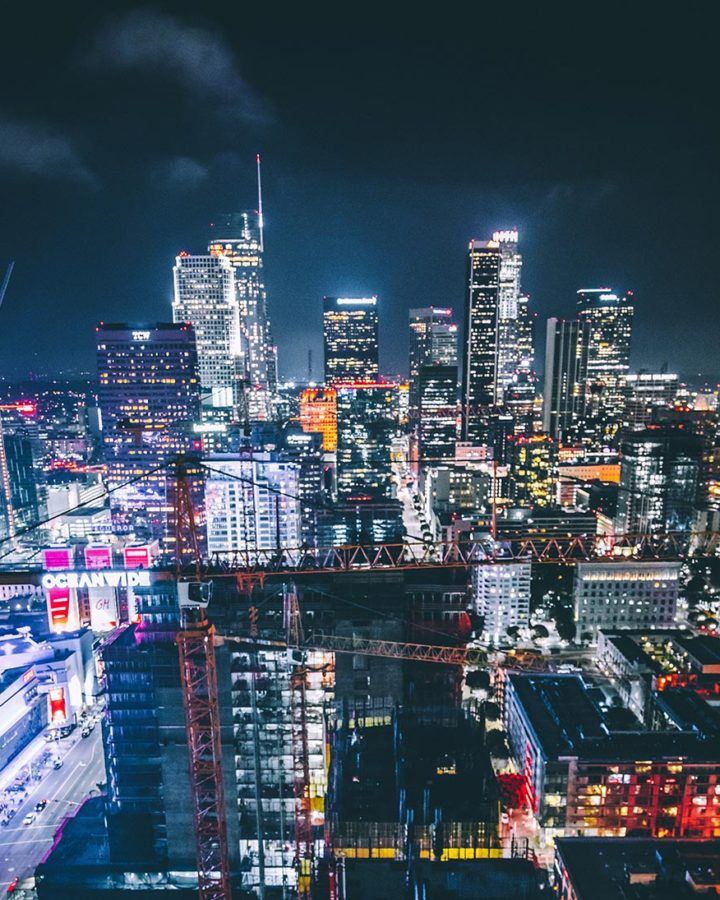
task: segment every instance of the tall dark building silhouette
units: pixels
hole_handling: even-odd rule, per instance
[[[483,444],[487,439],[487,415],[489,407],[496,403],[498,350],[498,313],[501,254],[500,245],[497,241],[480,241],[472,240],[469,245],[468,255],[465,312],[465,339],[463,355],[463,385],[462,392],[463,414],[463,440]]]
[[[577,319],[587,327],[587,372],[585,383],[584,437],[589,445],[599,448],[613,440],[622,424],[626,395],[626,378],[629,368],[632,328],[634,310],[631,293],[621,296],[607,288],[582,289],[577,292]]]
[[[378,303],[377,297],[357,298],[324,297],[323,302],[323,324],[325,363],[325,382],[329,387],[341,382],[364,381],[375,381],[379,375]]]
[[[543,420],[543,430],[561,443],[571,443],[579,439],[584,415],[584,392],[587,375],[588,325],[578,320],[564,320],[550,317],[547,323]]]
[[[419,390],[419,429],[419,444],[420,464],[431,463],[440,459],[452,459],[455,455],[455,444],[457,437],[457,391],[458,371],[456,365],[430,365],[421,367],[418,374]]]
[[[167,323],[141,326],[122,324],[101,324],[97,330],[98,402],[102,418],[104,450],[108,488],[120,488],[111,494],[112,525],[116,532],[134,533],[141,538],[171,538],[168,515],[171,502],[169,468],[160,468],[179,453],[186,453],[194,448],[192,425],[200,417],[200,384],[194,331],[191,325]]]

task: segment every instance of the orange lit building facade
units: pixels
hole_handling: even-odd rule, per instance
[[[327,452],[335,452],[337,448],[337,397],[335,388],[325,387],[327,388],[307,388],[302,391],[300,397],[300,425],[305,433],[320,433],[322,437],[323,449]]]

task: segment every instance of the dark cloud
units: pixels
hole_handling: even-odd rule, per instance
[[[201,163],[191,158],[184,156],[177,156],[152,164],[149,171],[149,178],[152,185],[160,191],[193,190],[199,187],[207,181],[209,174],[208,168]]]
[[[174,81],[189,93],[195,101],[230,119],[253,124],[267,124],[272,118],[269,108],[256,94],[239,72],[232,53],[222,38],[211,31],[187,25],[175,17],[152,10],[136,10],[109,21],[97,35],[89,53],[83,61],[90,66],[120,71],[157,72]]]
[[[0,168],[30,176],[69,181],[93,189],[99,188],[99,179],[84,161],[74,142],[67,136],[53,131],[48,127],[38,123],[14,121],[0,116]]]

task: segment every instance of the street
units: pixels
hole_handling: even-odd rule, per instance
[[[25,877],[32,875],[35,868],[51,847],[57,828],[67,816],[71,815],[91,793],[97,794],[99,783],[105,783],[105,774],[101,730],[98,724],[88,738],[81,738],[79,728],[71,736],[59,742],[59,753],[64,765],[58,769],[47,769],[41,781],[30,783],[28,796],[18,808],[14,817],[7,825],[0,828],[0,892],[4,892],[7,886],[16,876]],[[34,822],[28,826],[23,824],[24,817],[35,810],[35,804],[45,798],[48,802],[46,808],[37,814]]]
[[[402,504],[403,523],[406,531],[406,537],[413,542],[422,540],[421,518],[414,506],[413,499],[416,484],[412,480],[408,484],[404,483],[408,473],[403,464],[397,463],[392,467],[397,489],[397,498]]]

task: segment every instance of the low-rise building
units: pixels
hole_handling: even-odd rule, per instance
[[[637,898],[645,900],[675,900],[700,894],[716,894],[720,889],[720,841],[696,841],[654,840],[633,838],[613,839],[562,838],[555,842],[555,889],[558,900],[627,900]]]
[[[531,675],[509,674],[505,682],[504,717],[512,752],[525,779],[527,802],[548,837],[580,835],[607,836],[645,835],[654,837],[711,838],[720,834],[720,752],[717,741],[708,741],[702,734],[674,729],[665,731],[612,731],[599,708],[593,702],[582,678],[576,675]]]
[[[508,563],[498,562],[474,566],[471,575],[471,600],[475,612],[484,618],[483,631],[485,639],[497,645],[505,636],[509,627],[515,626],[526,627],[530,622],[531,563]]]
[[[38,642],[24,631],[0,635],[0,771],[10,762],[48,725],[59,726],[74,724],[77,714],[84,705],[91,702],[95,684],[92,657],[92,633],[86,630],[54,639]]]
[[[596,640],[600,629],[644,628],[648,629],[669,628],[675,623],[680,562],[579,562],[576,567],[574,591],[574,611],[578,637]]]

